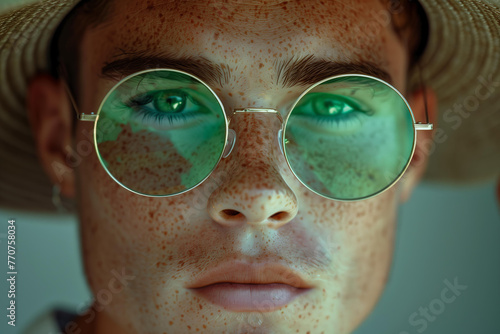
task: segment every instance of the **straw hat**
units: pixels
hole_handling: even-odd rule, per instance
[[[421,62],[423,81],[434,89],[438,97],[439,111],[435,141],[428,144],[431,151],[429,167],[424,180],[453,183],[473,183],[489,181],[500,176],[500,0],[420,0],[428,16],[430,33],[429,41]],[[78,1],[74,0],[46,0],[21,7],[2,14],[0,20],[0,206],[25,209],[49,211],[55,209],[51,200],[52,185],[38,163],[34,142],[28,122],[25,106],[25,97],[28,81],[37,72],[48,69],[48,48],[53,32],[64,17]]]

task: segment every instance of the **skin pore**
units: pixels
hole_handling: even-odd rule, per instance
[[[248,114],[235,116],[230,124],[238,139],[231,155],[221,161],[212,175],[197,188],[181,195],[165,198],[148,198],[129,192],[111,179],[100,163],[94,150],[84,155],[76,168],[60,175],[52,168],[54,161],[67,165],[68,147],[78,148],[88,143],[93,130],[93,122],[77,122],[76,133],[72,133],[70,104],[60,81],[42,75],[34,79],[30,87],[28,106],[41,160],[48,174],[66,196],[75,197],[78,205],[83,258],[88,283],[96,298],[92,311],[79,317],[76,327],[86,333],[347,333],[353,331],[373,309],[387,281],[392,257],[398,204],[408,198],[425,169],[427,156],[418,146],[432,134],[419,132],[415,158],[405,175],[395,186],[373,198],[352,203],[329,200],[312,193],[293,176],[278,146],[277,134],[281,124],[275,115]],[[228,111],[244,107],[275,108],[285,116],[288,107],[311,83],[280,84],[276,63],[308,57],[344,64],[371,63],[388,73],[395,88],[406,93],[408,51],[389,24],[374,18],[388,9],[380,1],[239,1],[228,3],[216,1],[147,1],[123,0],[112,7],[112,15],[103,23],[86,31],[82,39],[80,78],[80,111],[86,113],[97,110],[101,101],[121,76],[102,76],[102,68],[119,60],[145,56],[155,61],[167,55],[169,60],[201,58],[216,65],[227,75],[221,80],[209,77],[207,81]],[[202,273],[224,262],[237,260],[281,263],[299,273],[315,289],[277,310],[270,312],[233,312],[214,305],[195,295],[186,288]],[[423,95],[421,89],[407,95],[417,121],[425,121]],[[436,99],[428,90],[428,106],[432,123]],[[117,281],[116,272],[131,279]]]

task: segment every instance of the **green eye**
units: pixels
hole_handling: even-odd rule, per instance
[[[153,99],[153,104],[157,111],[165,113],[179,113],[183,111],[186,105],[186,95],[181,92],[171,91],[164,91],[156,94]]]
[[[315,94],[316,95],[312,100],[312,108],[315,114],[322,116],[336,116],[349,113],[361,109],[351,101],[342,96],[338,95],[328,94]]]

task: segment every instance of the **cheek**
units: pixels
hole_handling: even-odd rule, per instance
[[[352,215],[343,220],[344,231],[340,234],[346,249],[343,257],[348,269],[351,264],[359,269],[346,279],[352,280],[350,287],[346,292],[346,296],[363,301],[365,313],[369,311],[380,295],[386,283],[392,258],[395,229],[397,206],[395,188],[391,189],[359,205]]]
[[[80,207],[79,211],[84,255],[89,280],[101,280],[94,282],[97,287],[105,284],[111,268],[117,270],[124,266],[131,270],[140,270],[150,266],[156,259],[157,254],[176,238],[176,234],[182,226],[182,210],[186,206],[181,196],[176,197],[176,203],[169,199],[150,198],[135,194],[118,185],[106,172],[94,152],[83,160],[77,171],[79,181],[78,191]]]
[[[355,198],[364,197],[376,193],[388,185],[393,179],[391,174],[399,175],[391,171],[399,172],[402,168],[397,155],[393,153],[398,149],[391,141],[384,138],[378,138],[376,134],[372,134],[368,131],[359,131],[355,135],[337,136],[333,138],[328,136],[312,134],[310,129],[295,129],[286,137],[289,141],[286,147],[287,154],[294,172],[310,187],[321,194],[342,198]],[[393,154],[384,154],[384,151],[392,152]],[[373,155],[381,158],[374,159]],[[325,147],[332,147],[326,150]]]
[[[193,187],[207,177],[216,164],[222,152],[226,133],[224,119],[221,114],[210,114],[205,111],[187,113],[190,117],[183,115],[165,114],[157,118],[141,116],[138,110],[127,109],[123,110],[110,107],[99,116],[96,130],[99,155],[110,174],[128,189],[141,194],[156,195],[164,195],[180,193]],[[119,117],[119,111],[126,115]]]
[[[328,290],[337,295],[343,305],[352,307],[347,309],[358,310],[347,316],[353,318],[353,323],[363,318],[373,307],[381,294],[386,282],[392,258],[397,206],[396,197],[396,191],[391,188],[385,192],[367,200],[352,203],[323,200],[318,201],[318,197],[304,192],[299,197],[300,206],[298,219],[311,222],[310,228],[314,228],[317,242],[323,244],[330,253],[331,261],[326,278],[330,282]]]
[[[168,323],[165,319],[172,319],[183,312],[185,315],[192,314],[194,305],[184,302],[185,296],[180,282],[184,281],[187,274],[193,271],[193,262],[203,257],[210,247],[214,248],[222,241],[218,237],[209,237],[215,235],[204,212],[197,209],[200,205],[193,202],[196,197],[180,195],[170,198],[150,198],[134,194],[121,187],[108,176],[96,156],[92,154],[85,159],[79,168],[80,221],[84,264],[88,282],[98,302],[104,291],[109,291],[110,282],[113,282],[113,290],[121,291],[112,295],[110,304],[104,299],[104,305],[107,312],[121,323],[137,329],[137,332],[151,333],[155,332],[151,327],[156,321]],[[123,290],[114,278],[117,273],[134,277]],[[154,313],[161,320],[152,319]],[[201,244],[200,236],[204,236]],[[194,190],[192,194],[201,190]]]
[[[137,132],[132,131],[129,125],[125,126],[123,125],[122,130],[116,139],[105,141],[99,143],[99,152],[101,157],[106,163],[108,169],[113,176],[127,187],[141,193],[155,194],[174,193],[186,190],[180,177],[184,173],[188,173],[192,166],[190,162],[182,156],[172,141],[168,139],[146,130],[142,130]]]

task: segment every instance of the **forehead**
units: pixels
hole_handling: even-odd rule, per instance
[[[328,45],[339,54],[352,56],[352,52],[361,54],[365,50],[365,56],[373,55],[373,48],[381,47],[380,43],[384,41],[392,31],[390,25],[385,22],[384,6],[379,0],[319,1],[314,0],[302,1],[234,1],[229,3],[215,0],[165,1],[154,0],[146,1],[121,0],[114,4],[112,12],[105,25],[110,35],[114,38],[110,41],[128,49],[142,47],[151,50],[160,50],[168,46],[179,48],[195,43],[199,46],[210,46],[215,50],[223,40],[234,42],[236,48],[237,44],[272,43],[276,50],[301,52],[311,47],[311,43],[318,39],[323,43],[342,44],[344,50]],[[379,42],[368,49],[369,43],[375,41]]]
[[[104,64],[130,54],[148,54],[161,55],[166,54],[185,57],[201,56],[224,66],[247,81],[257,77],[265,82],[271,74],[271,64],[277,61],[313,55],[318,58],[346,62],[368,61],[378,65],[392,75],[395,86],[402,85],[404,78],[401,63],[406,57],[405,51],[391,26],[387,9],[380,0],[321,1],[317,0],[265,1],[239,0],[230,2],[213,0],[191,1],[160,0],[140,1],[134,0],[114,1],[109,15],[104,23],[87,31],[83,50],[89,52],[90,57],[83,57],[93,62],[92,68],[96,70]]]

